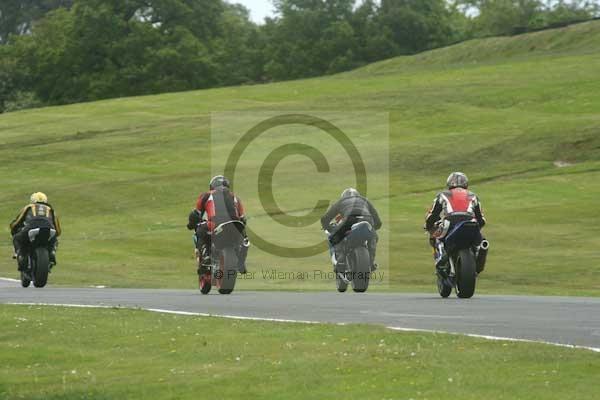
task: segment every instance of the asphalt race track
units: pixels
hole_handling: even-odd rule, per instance
[[[17,281],[0,280],[0,303],[33,303],[131,307],[166,311],[187,312],[209,315],[258,319],[312,322],[379,324],[394,328],[439,331],[548,342],[559,344],[587,347],[600,352],[600,298],[520,296],[493,296],[477,295],[468,301],[455,298],[442,299],[436,294],[394,294],[372,293],[363,294],[328,292],[253,292],[239,291],[227,296],[215,294],[204,296],[193,290],[122,289],[94,288],[54,288],[50,285],[44,289],[22,288]]]

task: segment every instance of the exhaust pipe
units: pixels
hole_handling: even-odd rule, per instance
[[[476,270],[477,274],[481,273],[485,268],[485,266],[487,255],[489,248],[489,243],[488,241],[484,239],[480,244],[479,248],[478,249],[476,260]]]

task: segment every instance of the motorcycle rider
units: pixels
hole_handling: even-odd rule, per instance
[[[199,265],[198,274],[201,275],[205,272],[202,267],[207,263],[210,263],[211,236],[215,228],[220,224],[231,221],[239,221],[246,225],[246,219],[243,205],[240,199],[234,193],[230,191],[230,181],[221,174],[212,178],[209,184],[209,191],[201,194],[197,201],[196,207],[189,215],[187,229],[196,231],[196,253],[199,259]],[[242,244],[238,250],[238,269],[244,275],[247,271],[245,262],[248,253],[249,243],[245,229],[241,228],[240,233],[244,239]],[[204,220],[205,213],[207,218]]]
[[[436,264],[436,268],[441,268],[447,263],[447,256],[443,246],[442,240],[454,226],[453,216],[464,216],[470,218],[478,223],[480,229],[484,227],[486,222],[478,196],[474,193],[468,190],[469,184],[467,176],[461,172],[453,172],[448,176],[446,185],[448,189],[437,194],[435,198],[432,206],[426,216],[424,229],[428,231],[430,235],[430,244],[434,250],[434,259]],[[487,254],[487,247],[478,246],[477,257],[477,273],[480,273],[485,268],[485,258]]]
[[[30,203],[24,207],[10,224],[10,229],[13,240],[13,244],[15,252],[13,258],[17,259],[19,271],[26,270],[28,261],[27,253],[29,242],[28,232],[32,229],[41,228],[48,228],[53,229],[57,232],[50,242],[49,255],[50,267],[56,265],[56,250],[58,243],[57,237],[62,233],[59,219],[53,207],[49,205],[47,196],[41,192],[35,192],[30,197]]]
[[[334,266],[334,270],[336,270],[337,258],[335,255],[336,247],[344,238],[347,232],[351,230],[352,225],[358,222],[365,221],[369,222],[374,229],[373,233],[373,237],[368,244],[371,266],[371,271],[375,271],[377,267],[375,260],[378,237],[376,231],[380,229],[382,225],[380,218],[376,210],[369,200],[361,195],[355,188],[348,188],[343,191],[339,200],[333,204],[321,219],[322,228],[328,233],[330,252]],[[330,224],[334,218],[336,223]]]

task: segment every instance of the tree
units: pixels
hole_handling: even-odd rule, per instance
[[[61,104],[107,98],[317,76],[348,70],[365,64],[399,55],[412,54],[478,36],[503,35],[588,19],[599,14],[598,3],[582,0],[364,0],[355,7],[355,0],[274,0],[276,17],[267,19],[265,25],[258,26],[250,21],[248,10],[242,6],[218,0],[0,0],[0,110],[35,104]]]
[[[567,1],[563,0],[559,0],[548,6],[544,21],[547,26],[552,26],[579,21],[589,20],[590,19],[598,16],[600,12],[600,5],[598,1],[576,0]]]
[[[0,46],[0,113],[4,112],[6,107],[6,103],[10,100],[14,92],[15,87],[14,83],[15,65],[15,61],[11,54],[9,54],[9,48],[5,46]]]
[[[451,25],[451,13],[445,0],[382,0],[379,18],[382,29],[387,29],[387,33],[395,44],[397,54],[413,54],[420,51],[443,46],[449,43],[453,33],[453,29]]]
[[[477,18],[475,23],[477,32],[481,35],[485,36],[496,35],[508,35],[513,33],[516,29],[528,27],[531,21],[535,20],[543,11],[543,3],[538,0],[486,0],[480,2],[479,8],[480,14]]]
[[[73,0],[3,0],[0,4],[0,44],[4,44],[8,42],[10,35],[22,35],[30,32],[35,21],[39,20],[48,12],[62,7],[67,8],[71,7]]]
[[[250,21],[249,12],[246,8],[240,5],[231,5],[227,4],[224,11],[220,29],[221,35],[214,42],[215,59],[217,79],[220,85],[235,85],[262,81],[264,73],[264,60],[263,56],[264,42],[264,35],[257,25]]]
[[[29,71],[29,79],[22,85],[35,92],[40,99],[49,104],[60,104],[113,97],[202,88],[228,83],[218,81],[216,61],[218,52],[217,40],[225,28],[222,24],[224,5],[219,2],[216,7],[213,0],[76,0],[70,10],[60,9],[51,12],[37,24],[31,35],[23,36],[16,40],[14,46],[22,66]]]
[[[347,69],[354,65],[354,39],[355,35],[350,21],[353,11],[354,0],[276,0],[274,3],[278,17],[267,21],[264,29],[267,39],[265,51],[265,59],[269,60],[265,66],[266,74],[275,80],[315,76]]]
[[[579,0],[566,1],[562,0],[555,1],[529,0],[460,0],[455,3],[474,10],[476,14],[472,21],[471,34],[475,36],[509,35],[535,29],[541,29],[546,27],[560,25],[576,21],[581,21],[590,19],[597,15],[599,9],[598,2]]]

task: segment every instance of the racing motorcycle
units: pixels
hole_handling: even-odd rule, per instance
[[[482,239],[479,224],[468,215],[453,216],[454,221],[448,220],[443,222],[450,226],[454,224],[452,229],[437,244],[437,250],[441,257],[436,269],[438,291],[441,297],[447,298],[455,288],[458,298],[470,298],[474,295],[477,275],[482,271],[489,247],[489,242]]]
[[[367,291],[369,284],[371,272],[371,261],[368,246],[368,242],[374,237],[374,231],[372,225],[366,221],[362,221],[352,225],[351,229],[337,246],[335,252],[332,256],[332,261],[335,267],[336,277],[336,287],[339,292],[345,292],[349,284],[351,285],[353,290],[360,293]],[[329,235],[328,230],[325,234]]]
[[[40,288],[46,285],[49,273],[52,267],[50,260],[50,253],[51,243],[56,235],[56,230],[48,227],[42,227],[28,230],[28,237],[30,244],[27,249],[27,253],[28,263],[26,269],[20,272],[21,285],[26,288],[33,282],[34,286]]]
[[[211,246],[210,257],[207,257],[206,249],[202,249],[203,257],[201,257],[197,251],[197,260],[199,264],[199,283],[201,294],[208,294],[214,285],[220,294],[229,294],[233,292],[239,270],[238,253],[239,249],[243,246],[248,247],[250,242],[242,236],[241,231],[244,227],[243,223],[239,221],[231,221],[218,225],[214,230],[211,237]],[[197,241],[196,234],[193,241]]]

